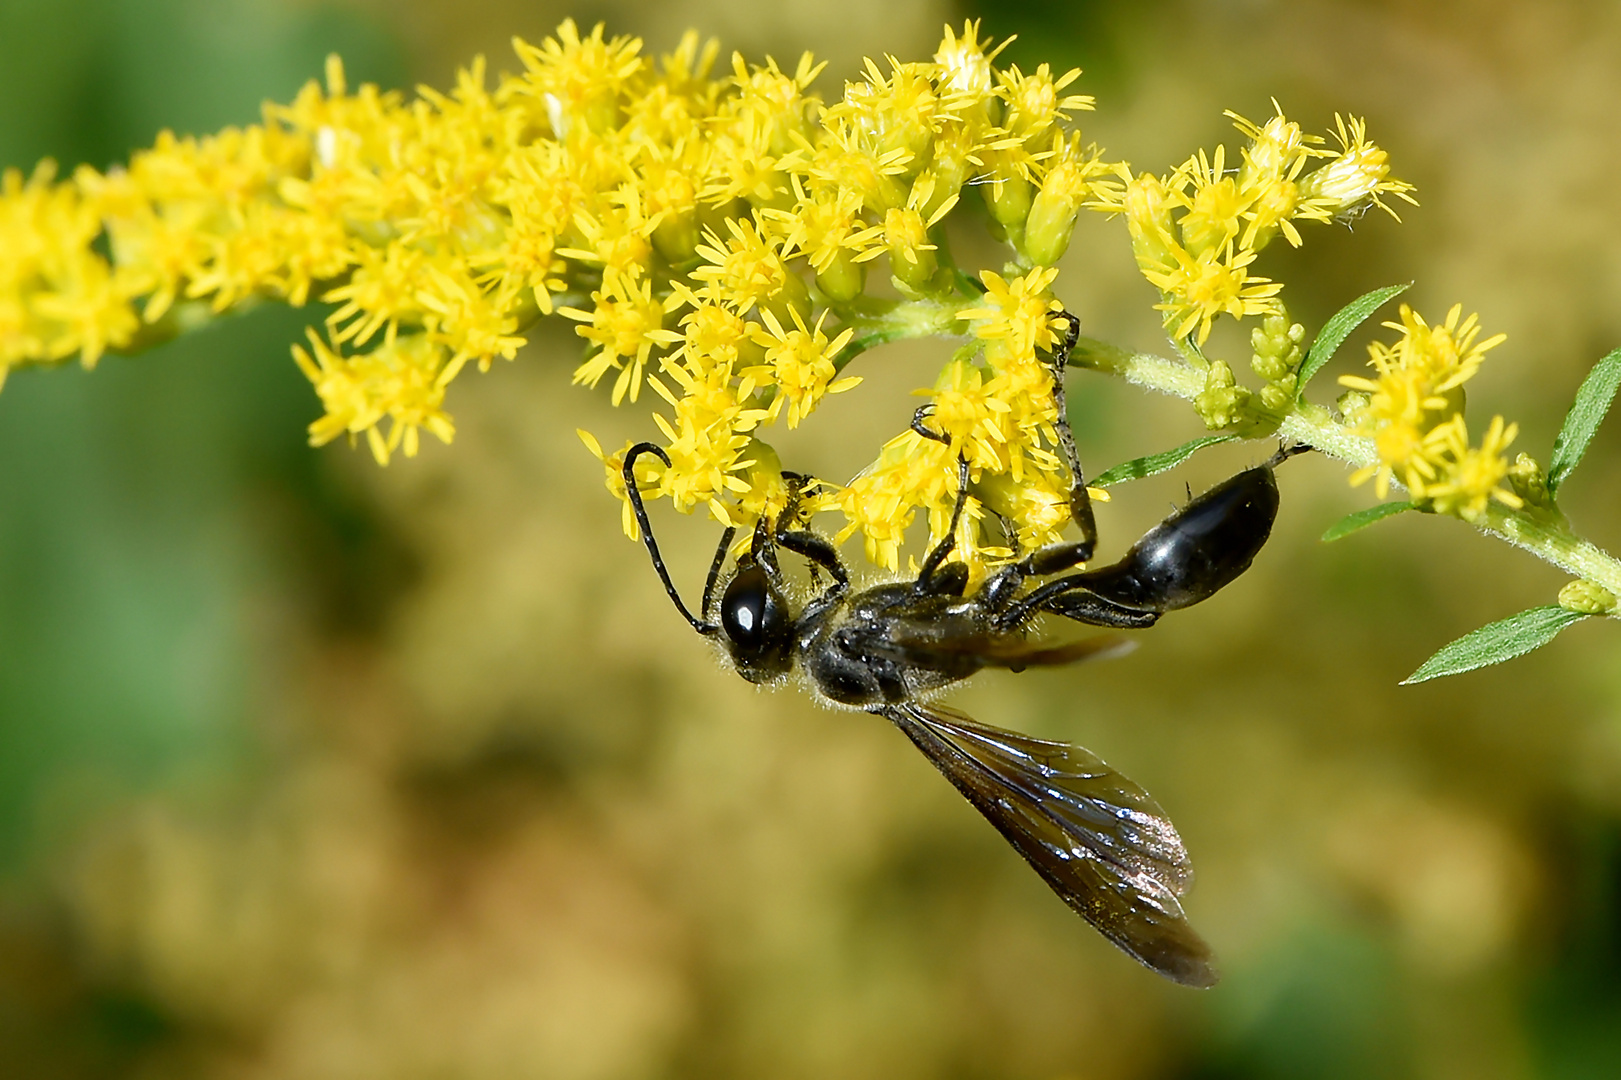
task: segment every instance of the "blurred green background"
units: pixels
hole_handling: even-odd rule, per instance
[[[1087,744],[1153,791],[1179,824],[1200,873],[1189,913],[1223,958],[1225,981],[1208,994],[1179,989],[1141,970],[1080,923],[897,734],[877,719],[817,709],[796,693],[760,694],[720,668],[673,614],[572,430],[583,425],[614,445],[651,427],[567,383],[579,349],[566,329],[544,329],[518,361],[456,383],[457,444],[378,470],[363,452],[303,445],[318,403],[287,355],[307,314],[261,310],[135,359],[13,375],[0,395],[0,1068],[4,1077],[547,1078],[1613,1077],[1621,1074],[1621,679],[1613,626],[1588,622],[1515,664],[1415,688],[1395,684],[1438,646],[1479,625],[1551,598],[1563,576],[1453,522],[1406,516],[1330,547],[1314,537],[1369,498],[1330,461],[1290,462],[1275,540],[1240,585],[1158,627],[1128,659],[1069,672],[986,676],[951,699],[984,721]],[[945,21],[979,16],[1020,65],[1083,66],[1100,108],[1082,126],[1116,156],[1162,172],[1196,147],[1236,141],[1223,108],[1264,119],[1273,96],[1310,130],[1330,126],[1335,109],[1362,114],[1422,201],[1399,227],[1378,213],[1262,259],[1309,327],[1364,290],[1402,279],[1432,319],[1458,300],[1510,337],[1471,387],[1473,417],[1519,419],[1521,448],[1542,459],[1586,367],[1621,341],[1621,155],[1612,102],[1621,98],[1621,7],[1608,3],[1425,2],[872,2],[454,3],[439,0],[0,0],[0,165],[114,163],[167,127],[195,133],[256,119],[261,99],[287,99],[336,49],[356,80],[443,85],[477,51],[508,68],[512,33],[538,40],[568,13],[666,48],[691,24],[756,59],[813,50],[832,62],[819,87],[830,96],[864,54],[927,58]],[[894,431],[940,355],[927,343],[863,358],[868,385],[781,446],[794,467],[840,478]],[[1094,335],[1155,350],[1157,323],[1117,222],[1084,222],[1059,285]],[[1072,380],[1084,460],[1105,466],[1194,435],[1188,408],[1084,374]],[[1109,552],[1124,546],[1179,498],[1254,460],[1250,447],[1123,489],[1099,521]],[[1621,438],[1612,422],[1564,493],[1577,528],[1613,550],[1621,543]],[[697,580],[714,529],[685,519],[660,525],[679,578]],[[1335,370],[1354,366],[1366,335],[1353,339]]]

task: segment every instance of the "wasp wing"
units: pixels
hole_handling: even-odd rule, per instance
[[[882,710],[1072,908],[1121,949],[1157,973],[1181,984],[1205,988],[1217,982],[1208,945],[1189,927],[1178,899],[1191,882],[1191,867],[1183,843],[1162,809],[1144,790],[1082,747],[1035,738],[979,724],[957,712],[905,703]]]
[[[948,664],[970,658],[978,661],[978,666],[1007,668],[1018,670],[1033,666],[1058,666],[1091,659],[1105,659],[1120,656],[1135,648],[1135,641],[1106,635],[1066,642],[1027,639],[1023,635],[973,626],[941,628],[926,622],[895,618],[887,624],[883,635],[862,640],[862,647],[866,654],[885,656],[904,663],[929,665],[937,661]]]

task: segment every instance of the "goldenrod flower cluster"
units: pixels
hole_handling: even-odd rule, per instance
[[[1354,391],[1341,403],[1354,430],[1373,439],[1379,460],[1351,476],[1354,485],[1374,478],[1379,496],[1384,498],[1393,479],[1405,486],[1416,504],[1473,522],[1483,514],[1491,498],[1516,509],[1524,502],[1506,483],[1513,469],[1503,452],[1516,436],[1518,426],[1494,415],[1479,447],[1471,447],[1464,412],[1463,385],[1477,373],[1486,353],[1507,338],[1501,333],[1481,341],[1477,316],[1461,319],[1462,307],[1455,304],[1442,323],[1432,326],[1404,303],[1399,321],[1384,324],[1402,335],[1394,344],[1374,343],[1368,349],[1376,377],[1343,376],[1339,382]]]
[[[1225,313],[1238,318],[1277,312],[1281,284],[1249,272],[1259,252],[1280,233],[1295,247],[1303,242],[1295,221],[1329,222],[1364,212],[1372,204],[1394,214],[1380,196],[1389,194],[1411,202],[1411,185],[1389,178],[1388,154],[1368,140],[1363,120],[1336,116],[1337,150],[1325,149],[1325,138],[1308,134],[1280,113],[1261,126],[1229,111],[1237,129],[1251,140],[1235,169],[1227,166],[1225,145],[1208,155],[1202,149],[1166,176],[1120,170],[1126,185],[1120,199],[1107,208],[1125,213],[1139,269],[1165,296],[1160,306],[1173,339],[1195,337],[1202,346],[1217,315]],[[1322,160],[1317,169],[1305,174],[1307,163]]]
[[[1337,152],[1283,118],[1237,125],[1251,140],[1236,171],[1202,152],[1164,179],[1109,162],[1066,123],[1093,100],[1068,92],[1079,73],[999,68],[974,24],[946,33],[931,62],[874,62],[831,103],[810,91],[820,65],[717,64],[718,47],[691,34],[657,61],[633,38],[580,33],[571,20],[538,46],[516,41],[522,71],[490,80],[477,60],[447,95],[423,88],[414,99],[367,85],[351,92],[338,59],[288,105],[266,105],[262,123],[197,139],[165,135],[123,167],[58,182],[48,164],[29,178],[5,174],[0,210],[0,368],[138,349],[210,316],[263,299],[333,305],[323,329],[293,353],[324,405],[310,441],[364,438],[379,462],[417,452],[422,428],[448,443],[454,434],[445,392],[466,364],[513,358],[537,318],[554,313],[573,321],[588,351],[573,380],[593,387],[608,380],[615,405],[652,394],[670,465],[642,458],[644,492],[735,525],[782,511],[790,495],[766,429],[803,423],[826,397],[857,385],[844,367],[866,347],[899,337],[939,334],[962,341],[929,389],[931,439],[909,429],[906,409],[876,460],[846,487],[824,482],[800,504],[805,511],[839,510],[877,564],[897,568],[904,531],[921,510],[938,537],[951,517],[959,456],[969,461],[973,488],[958,543],[970,563],[1055,539],[1068,518],[1070,480],[1057,448],[1050,353],[1060,336],[1052,285],[1081,208],[1121,212],[1175,337],[1203,342],[1217,313],[1269,316],[1256,333],[1256,363],[1280,408],[1292,401],[1301,330],[1283,316],[1276,283],[1248,274],[1257,252],[1277,233],[1298,244],[1297,220],[1327,221],[1407,193],[1357,120],[1339,121]],[[948,225],[973,210],[1007,249],[1005,266],[969,274],[952,261]],[[1214,363],[1200,409],[1211,425],[1231,424],[1247,393]],[[582,433],[623,499],[622,458]]]
[[[1125,185],[1120,197],[1101,206],[1125,215],[1139,269],[1160,291],[1166,329],[1190,360],[1209,364],[1205,391],[1196,404],[1210,428],[1234,425],[1251,394],[1236,384],[1230,367],[1219,361],[1207,361],[1200,352],[1218,315],[1267,317],[1266,325],[1256,330],[1253,369],[1264,379],[1261,406],[1276,414],[1294,402],[1302,329],[1288,321],[1280,283],[1251,272],[1259,252],[1280,234],[1294,247],[1303,243],[1296,222],[1350,220],[1376,205],[1396,216],[1382,197],[1388,195],[1411,202],[1411,185],[1389,177],[1388,154],[1369,140],[1363,120],[1336,116],[1333,150],[1323,136],[1309,135],[1280,113],[1261,125],[1229,111],[1237,129],[1249,139],[1236,166],[1229,166],[1224,145],[1208,155],[1203,149],[1165,176],[1119,170]]]
[[[949,29],[933,62],[874,64],[831,105],[807,89],[820,69],[807,55],[791,70],[733,60],[716,72],[717,47],[689,34],[673,53],[654,62],[634,38],[583,35],[568,21],[540,46],[515,43],[524,70],[488,85],[482,62],[463,72],[449,95],[423,89],[413,101],[366,85],[351,93],[337,59],[288,106],[266,106],[263,123],[195,140],[166,134],[122,169],[81,171],[59,184],[47,165],[27,180],[8,172],[0,205],[0,374],[14,365],[136,349],[195,320],[262,298],[336,305],[324,329],[294,353],[326,410],[311,427],[312,443],[362,435],[379,461],[416,452],[421,428],[450,441],[445,391],[466,363],[513,357],[537,316],[555,311],[575,322],[590,351],[574,380],[593,386],[611,375],[613,402],[636,402],[649,385],[666,406],[655,418],[674,464],[648,475],[649,493],[734,523],[781,507],[787,491],[762,429],[780,420],[792,427],[858,379],[840,376],[863,330],[884,336],[883,315],[928,300],[937,332],[967,334],[980,346],[954,358],[940,381],[936,421],[950,445],[906,436],[849,489],[826,488],[819,505],[839,505],[879,562],[896,566],[900,532],[919,508],[940,516],[952,499],[959,451],[1034,541],[1062,525],[1067,484],[1053,446],[1051,381],[1037,354],[1053,345],[1050,262],[1062,253],[1081,203],[1106,189],[1105,164],[1061,123],[1091,100],[1065,93],[1078,72],[997,70],[971,24],[960,38]],[[942,224],[970,184],[983,194],[998,232],[1011,240],[1017,275],[986,274],[983,288],[950,264]],[[894,296],[867,295],[866,272],[886,259]],[[619,458],[603,454],[615,485]]]

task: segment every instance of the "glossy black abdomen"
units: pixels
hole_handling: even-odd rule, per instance
[[[1175,610],[1205,600],[1245,572],[1267,540],[1279,506],[1279,495],[1271,467],[1263,465],[1239,474],[1203,494],[1143,536],[1123,558],[1113,565],[1077,575],[1089,592],[1126,607],[1157,612]]]

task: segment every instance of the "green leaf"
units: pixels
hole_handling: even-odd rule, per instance
[[[1563,629],[1588,616],[1556,605],[1549,605],[1530,609],[1481,628],[1445,646],[1404,681],[1404,685],[1465,672],[1514,658],[1547,644]]]
[[[1333,542],[1401,512],[1414,509],[1410,502],[1381,503],[1383,504],[1352,513],[1341,519],[1324,532],[1321,538],[1321,542]]]
[[[1220,433],[1199,438],[1168,451],[1124,462],[1108,470],[1089,481],[1090,486],[1105,487],[1131,480],[1151,476],[1175,467],[1203,448],[1225,442],[1236,440],[1239,436],[1233,433]]]
[[[1345,306],[1326,322],[1317,335],[1299,371],[1297,393],[1303,392],[1308,382],[1336,353],[1347,337],[1376,310],[1411,286],[1410,282],[1377,289],[1358,298]]]
[[[1596,363],[1579,389],[1554,444],[1551,462],[1547,474],[1547,485],[1550,493],[1554,493],[1562,482],[1577,466],[1605,416],[1621,384],[1621,349],[1616,349]]]

